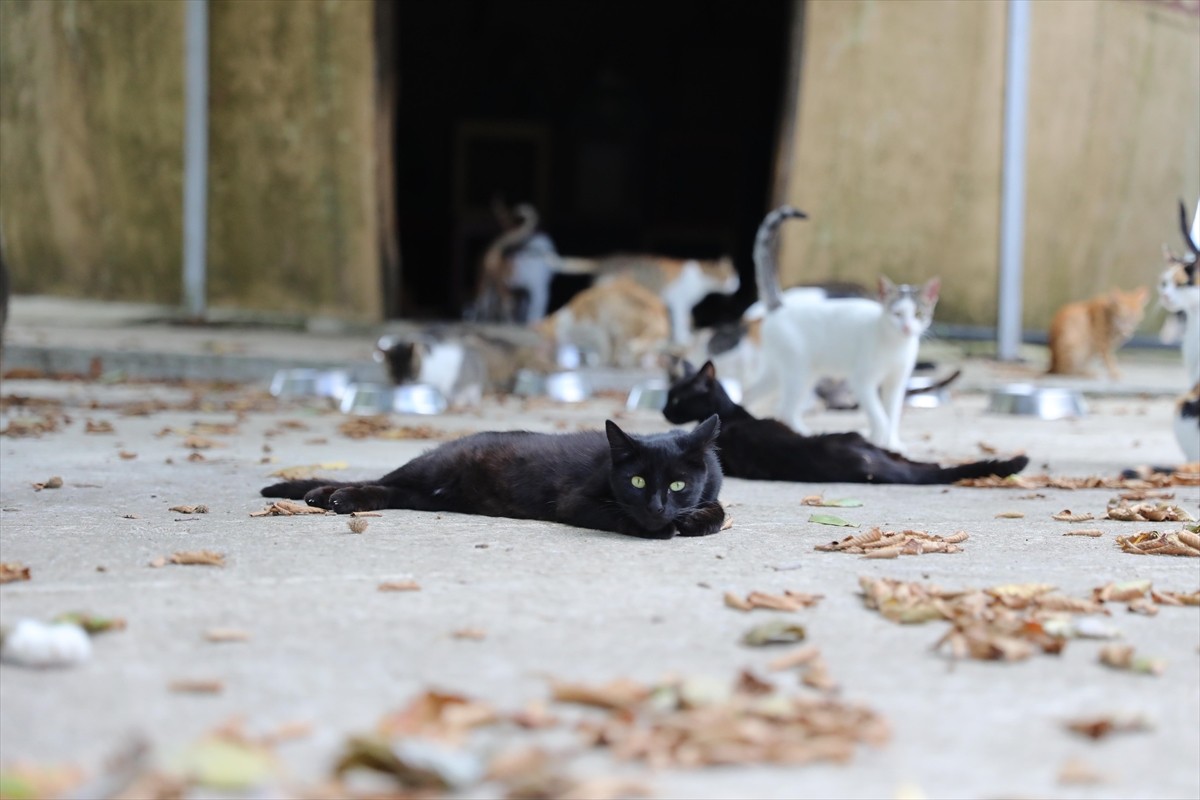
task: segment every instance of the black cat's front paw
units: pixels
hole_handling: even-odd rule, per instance
[[[725,512],[719,503],[713,502],[700,506],[692,511],[677,518],[675,524],[680,536],[704,536],[714,534],[720,531],[725,521]]]
[[[674,524],[669,524],[662,528],[651,531],[646,529],[631,521],[625,521],[619,527],[618,532],[627,535],[634,536],[639,538],[663,540],[673,538],[677,532]]]
[[[309,502],[340,514],[346,514],[363,511],[371,511],[385,508],[387,491],[384,487],[376,486],[354,486],[338,488],[325,498],[321,498],[325,504]]]
[[[332,507],[329,504],[330,497],[339,489],[335,486],[321,486],[308,491],[303,498],[308,505],[328,510]]]

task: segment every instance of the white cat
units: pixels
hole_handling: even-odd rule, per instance
[[[1200,277],[1197,262],[1200,257],[1200,201],[1189,232],[1185,207],[1181,201],[1179,208],[1181,231],[1190,252],[1177,256],[1167,246],[1163,245],[1163,255],[1168,265],[1161,275],[1158,288],[1160,305],[1169,312],[1183,312],[1185,316],[1184,332],[1181,346],[1188,387],[1200,382]]]
[[[870,422],[869,439],[881,447],[900,451],[899,424],[907,384],[915,366],[920,336],[929,328],[941,283],[935,277],[920,287],[893,284],[889,279],[880,277],[880,302],[857,298],[800,300],[785,304],[771,250],[778,226],[788,218],[807,218],[804,213],[785,205],[767,214],[757,233],[754,256],[760,298],[768,310],[761,324],[761,371],[746,396],[749,400],[776,382],[781,389],[777,416],[799,432],[807,432],[800,415],[811,400],[816,382],[823,376],[845,377]]]

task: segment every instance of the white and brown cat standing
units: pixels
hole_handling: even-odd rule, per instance
[[[669,342],[670,324],[666,308],[658,296],[628,276],[618,276],[612,280],[601,282],[577,294],[566,305],[534,326],[538,333],[559,348],[570,346],[578,349],[590,366],[657,367],[658,357]]]
[[[597,285],[624,277],[631,278],[657,295],[668,309],[671,328],[671,342],[682,347],[690,342],[692,331],[692,311],[697,304],[710,294],[733,294],[740,288],[740,280],[732,260],[727,256],[716,260],[682,259],[653,255],[638,255],[634,254],[592,258],[565,257],[560,260],[559,271],[566,274],[587,274],[596,276]]]
[[[748,401],[762,394],[774,383],[781,388],[777,417],[801,433],[807,432],[801,418],[804,404],[810,403],[816,383],[822,376],[845,377],[870,422],[869,439],[876,444],[892,450],[902,450],[899,426],[906,386],[916,364],[920,337],[930,326],[941,283],[934,277],[921,286],[895,285],[885,277],[880,277],[880,301],[858,298],[817,299],[810,302],[784,303],[772,250],[778,227],[788,218],[806,218],[806,214],[785,204],[769,213],[761,224],[756,239],[754,254],[759,296],[768,309],[761,325],[761,360],[759,377],[747,392]]]

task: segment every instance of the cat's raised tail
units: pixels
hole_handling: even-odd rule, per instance
[[[759,298],[767,308],[768,313],[782,306],[782,294],[773,249],[778,227],[789,218],[807,219],[807,214],[789,205],[782,205],[767,214],[757,231],[753,253],[753,257]]]

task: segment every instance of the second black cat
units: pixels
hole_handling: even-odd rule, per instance
[[[807,436],[799,434],[778,420],[756,418],[730,398],[717,379],[712,361],[697,371],[683,361],[683,372],[670,387],[664,415],[670,422],[679,424],[717,414],[722,422],[718,442],[723,472],[729,477],[800,482],[922,484],[948,484],[959,480],[994,475],[1004,477],[1021,471],[1029,462],[1024,455],[1005,460],[987,460],[946,467],[934,463],[914,461],[894,452],[876,446],[857,433],[851,432]]]
[[[341,513],[390,508],[449,512],[552,521],[646,538],[707,535],[719,532],[726,517],[718,499],[723,477],[713,445],[721,426],[714,414],[691,430],[643,436],[630,436],[609,420],[605,431],[547,434],[519,431],[478,433],[441,445],[373,482],[343,483],[318,480],[292,480],[264,487],[262,496],[294,499]]]

